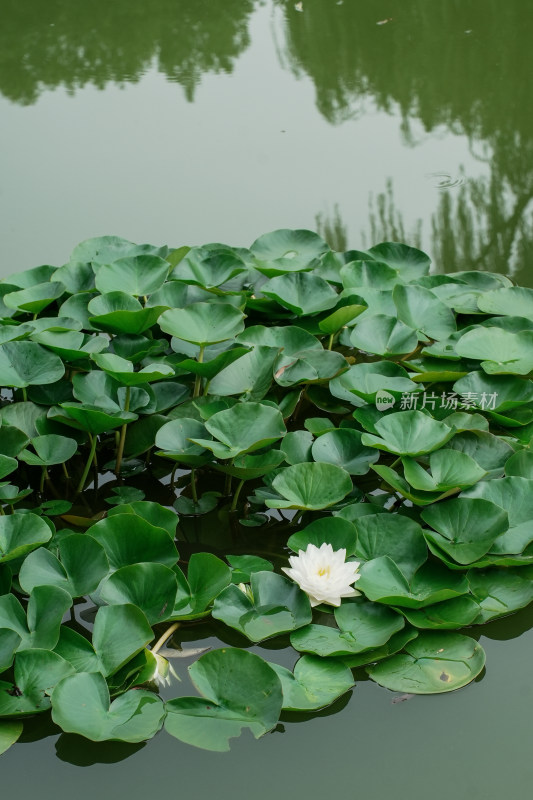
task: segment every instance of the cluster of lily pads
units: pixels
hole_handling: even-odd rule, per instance
[[[430,258],[406,244],[384,243],[365,251],[335,252],[314,232],[281,230],[262,236],[248,249],[219,244],[173,249],[134,244],[116,237],[93,238],[77,246],[64,267],[41,266],[0,281],[0,752],[18,739],[24,718],[49,711],[59,728],[96,740],[144,741],[162,728],[186,743],[221,751],[246,727],[257,737],[273,729],[284,712],[316,712],[352,689],[357,668],[388,689],[413,693],[447,692],[464,686],[481,674],[486,656],[475,638],[456,631],[514,612],[533,601],[533,290],[517,287],[505,276],[477,271],[430,275]],[[289,552],[305,551],[326,544],[360,562],[357,597],[312,608],[307,594],[280,572]],[[162,701],[156,682],[172,683],[160,649],[177,632],[208,618],[238,644],[205,652],[187,671],[198,694]],[[180,560],[183,520],[203,515],[214,552],[193,552]],[[289,638],[297,660],[292,671],[245,648],[275,637],[284,648]],[[217,528],[237,530],[238,554],[217,549]],[[274,530],[280,549],[266,560],[263,545]],[[143,498],[156,482],[165,502]]]

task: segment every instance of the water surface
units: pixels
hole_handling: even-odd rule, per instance
[[[438,272],[473,268],[503,272],[533,287],[533,86],[531,79],[533,8],[528,0],[308,0],[298,4],[281,0],[91,0],[0,0],[0,217],[0,275],[43,263],[62,264],[78,241],[109,232],[138,241],[175,245],[221,241],[248,246],[260,233],[280,227],[318,228],[333,246],[343,250],[393,238],[421,246],[431,254]],[[351,696],[306,722],[287,717],[275,732],[256,742],[246,735],[234,743],[230,754],[211,754],[188,747],[162,733],[146,745],[95,745],[54,731],[45,720],[27,728],[23,740],[2,759],[2,787],[23,797],[56,798],[58,793],[84,800],[99,794],[144,798],[154,793],[244,798],[351,796],[444,800],[451,796],[490,799],[523,795],[531,781],[533,612],[527,611],[473,631],[487,649],[487,670],[478,681],[454,694],[392,702],[394,695],[369,681],[359,680]],[[287,651],[255,647],[264,657],[286,663]],[[208,637],[192,646],[217,643],[208,627],[190,635]],[[179,661],[183,682],[173,693],[188,693],[185,661]]]

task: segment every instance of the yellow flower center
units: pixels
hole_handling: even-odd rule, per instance
[[[321,577],[326,576],[330,577],[330,566],[326,566],[328,567],[322,567],[318,570],[317,574]]]

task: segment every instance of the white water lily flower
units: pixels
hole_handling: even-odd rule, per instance
[[[362,594],[352,586],[361,576],[357,573],[361,562],[346,562],[346,550],[342,549],[334,551],[332,545],[325,543],[318,547],[310,543],[305,551],[300,550],[297,556],[289,557],[290,568],[282,568],[285,573],[300,586],[303,591],[307,593],[312,607],[324,603],[335,606],[340,606],[342,598],[358,596]]]
[[[158,654],[154,654],[154,658],[156,659],[156,667],[151,677],[151,680],[156,682],[160,686],[171,685],[171,675],[179,680],[179,678],[174,669],[167,659]]]

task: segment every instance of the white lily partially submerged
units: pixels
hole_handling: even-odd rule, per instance
[[[156,661],[156,666],[150,680],[154,681],[158,686],[163,687],[166,685],[171,686],[171,676],[180,681],[179,677],[172,666],[166,658],[158,654],[153,654]]]
[[[346,562],[346,549],[334,550],[332,545],[325,543],[318,547],[310,543],[305,551],[300,550],[297,556],[289,557],[290,568],[281,568],[308,595],[312,607],[324,603],[335,606],[340,606],[342,598],[353,597],[362,594],[352,586],[360,577],[358,570],[361,562]]]

